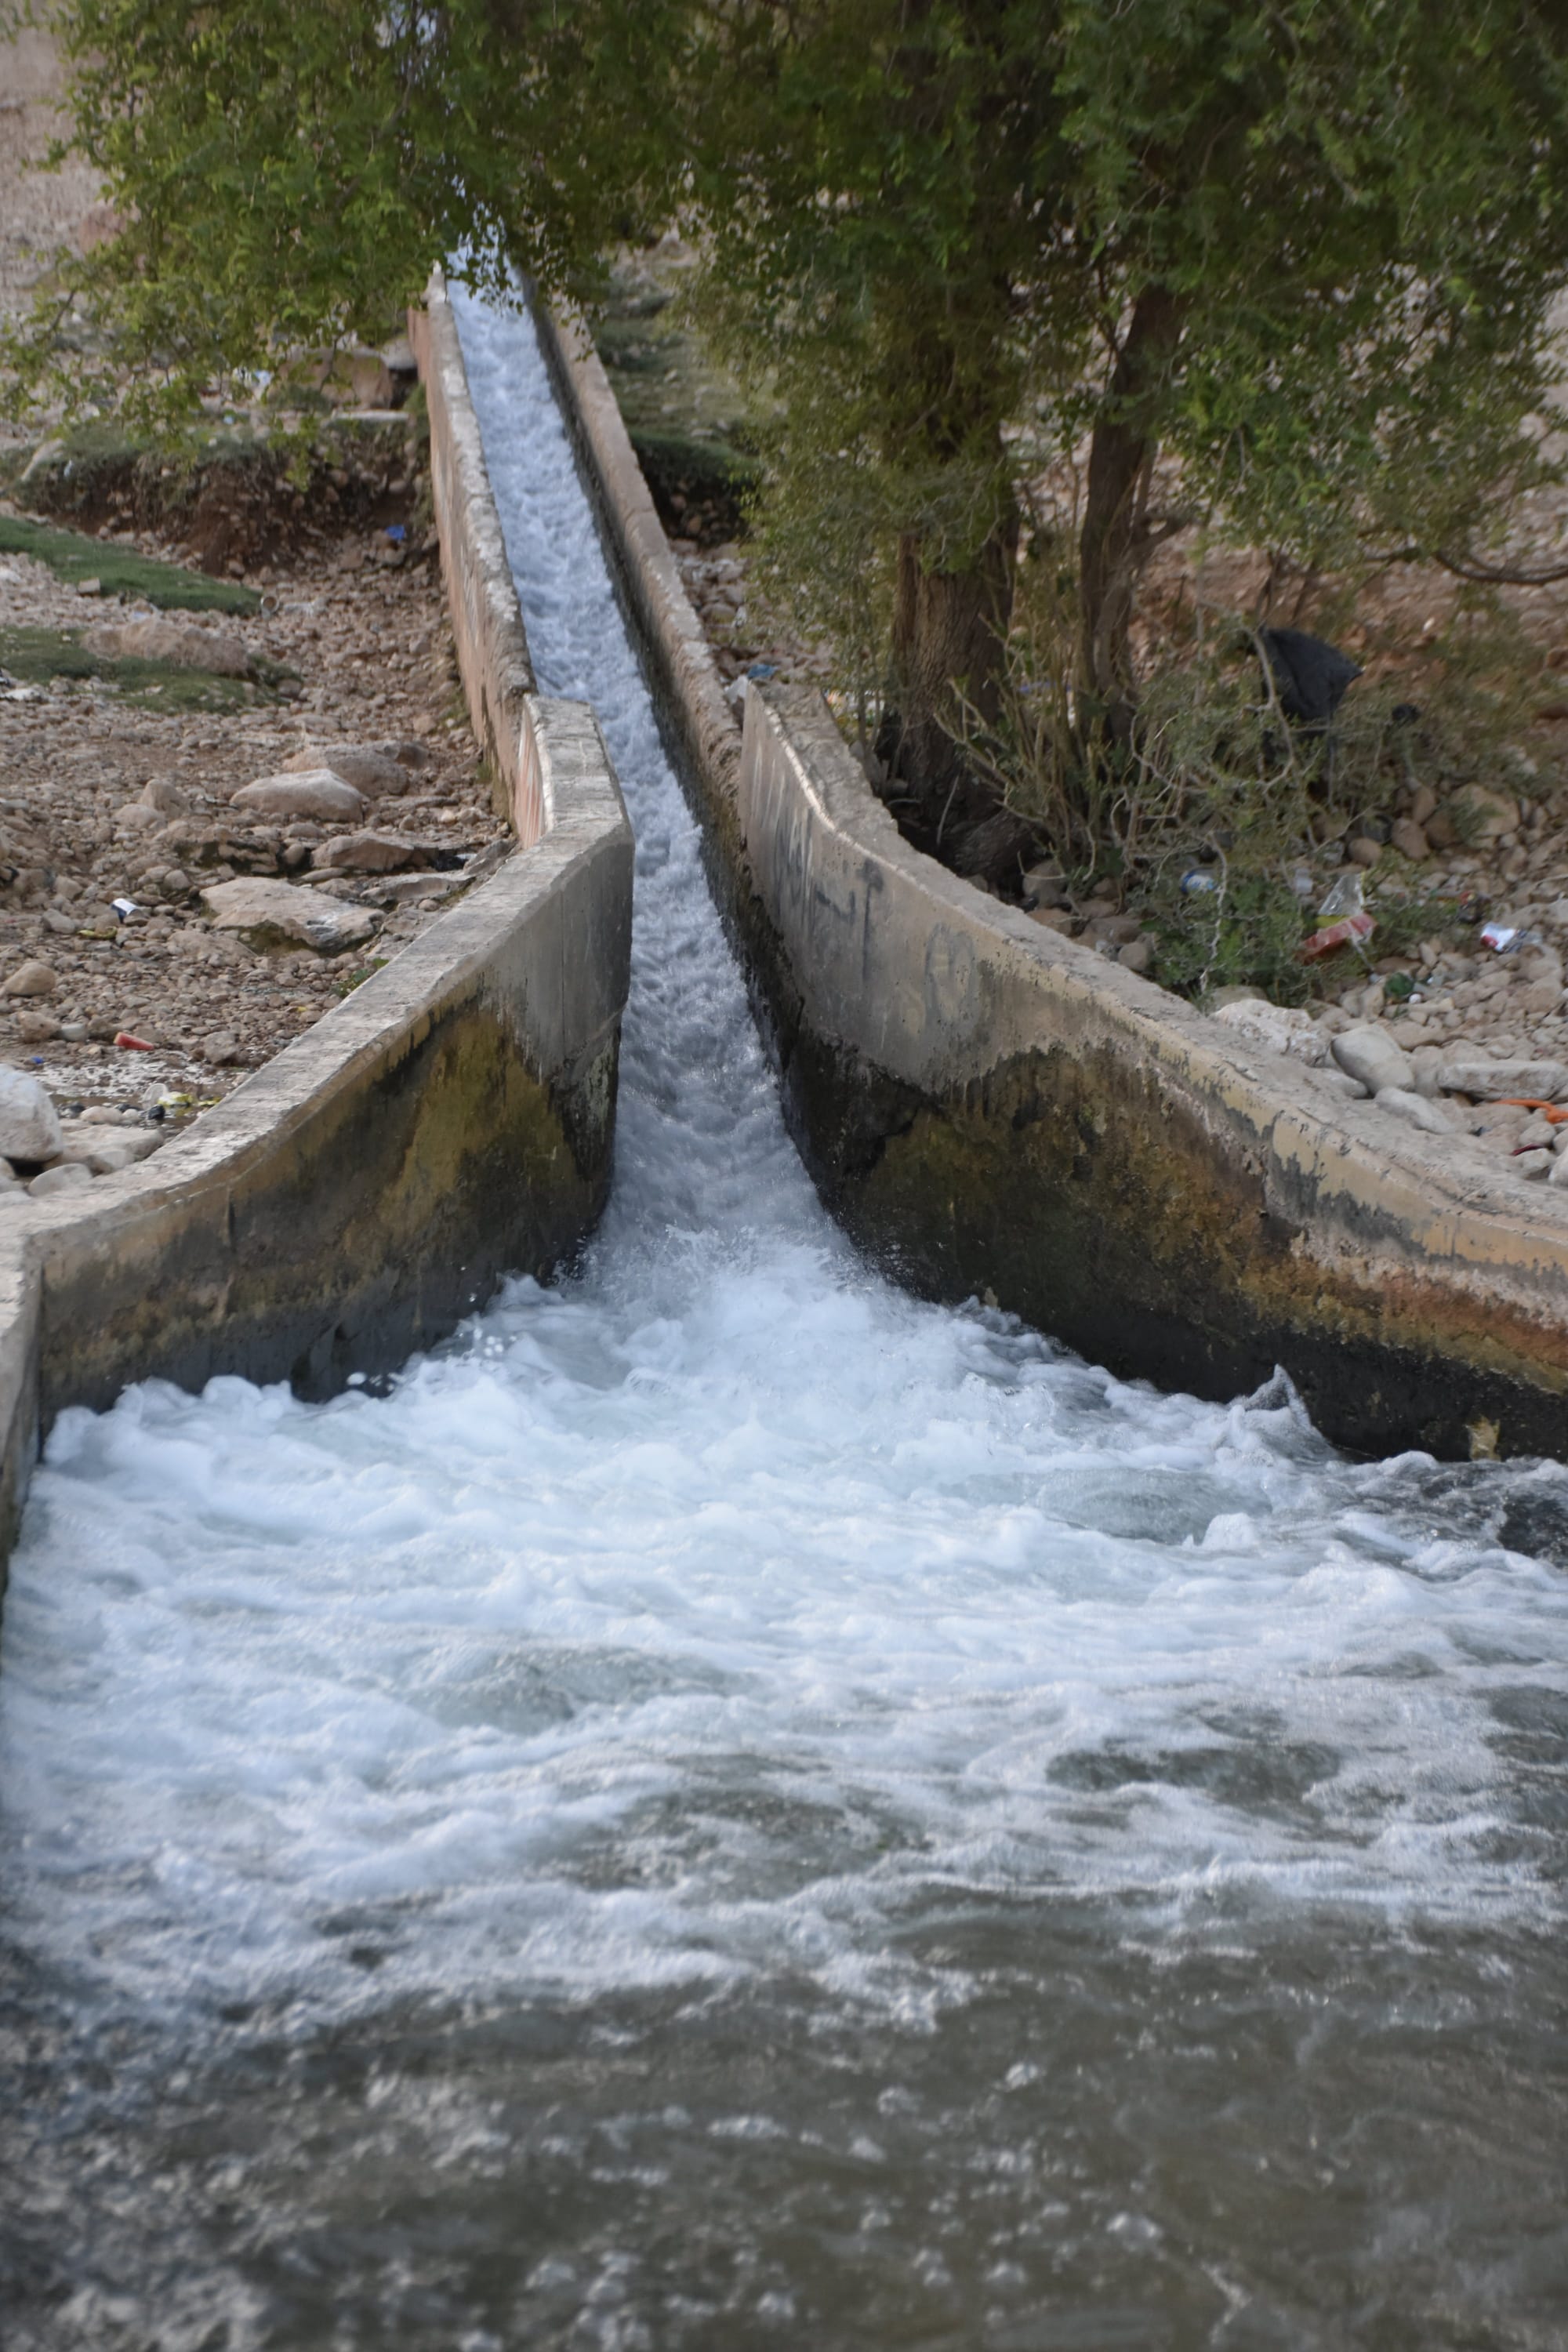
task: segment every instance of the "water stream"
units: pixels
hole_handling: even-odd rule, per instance
[[[1318,1440],[1284,1385],[1223,1409],[1119,1381],[996,1313],[924,1307],[869,1273],[822,1214],[788,1142],[528,323],[464,306],[462,337],[542,685],[597,705],[637,829],[637,915],[613,1202],[582,1267],[552,1288],[523,1281],[389,1389],[314,1406],[226,1379],[195,1400],[153,1383],[55,1429],[14,1563],[0,1671],[0,2336],[10,2352],[747,2352],[747,2348],[1542,2347],[1568,2341],[1563,1885],[1568,1694],[1568,1476],[1552,1465],[1350,1465]]]

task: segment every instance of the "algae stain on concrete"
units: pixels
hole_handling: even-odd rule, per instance
[[[447,1335],[510,1271],[547,1277],[574,1249],[598,1215],[608,1183],[607,1118],[613,1110],[614,1040],[593,1061],[585,1117],[572,1079],[548,1084],[530,1069],[506,1024],[472,1003],[431,1023],[361,1087],[344,1092],[276,1143],[255,1169],[232,1180],[226,1217],[187,1220],[177,1206],[153,1212],[103,1246],[68,1255],[45,1282],[41,1381],[45,1426],[67,1402],[107,1405],[128,1380],[159,1375],[194,1388],[220,1370],[264,1381],[289,1379],[306,1394],[331,1393],[354,1370],[380,1373]]]
[[[1116,1372],[1222,1400],[1257,1387],[1285,1365],[1325,1435],[1355,1452],[1382,1453],[1405,1444],[1462,1459],[1478,1413],[1496,1421],[1503,1453],[1562,1453],[1568,1443],[1568,1370],[1550,1338],[1516,1309],[1395,1270],[1368,1275],[1362,1258],[1340,1272],[1306,1254],[1301,1223],[1268,1196],[1263,1152],[1227,1157],[1148,1079],[1108,1052],[1076,1057],[1060,1048],[1017,1057],[963,1087],[903,1103],[874,1146],[856,1121],[855,1104],[876,1097],[879,1077],[845,1052],[797,1034],[789,1071],[797,1127],[823,1192],[868,1253],[921,1291],[948,1300],[988,1297]],[[898,1099],[883,1076],[881,1099]]]

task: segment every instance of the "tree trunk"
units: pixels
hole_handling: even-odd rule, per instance
[[[1149,547],[1146,523],[1148,490],[1158,444],[1154,429],[1155,411],[1183,331],[1182,304],[1163,288],[1153,285],[1138,295],[1111,380],[1108,409],[1092,434],[1079,558],[1080,624],[1078,684],[1085,734],[1107,732],[1114,739],[1124,737],[1131,718],[1133,683],[1129,634],[1137,581]]]
[[[923,539],[919,533],[905,533],[900,539],[893,622],[892,653],[899,729],[889,761],[931,827],[941,824],[945,808],[957,816],[968,814],[962,757],[952,736],[960,713],[955,688],[985,719],[996,716],[1003,646],[1011,610],[1019,520],[1011,512],[992,532],[973,565],[960,571],[928,570],[922,562]]]

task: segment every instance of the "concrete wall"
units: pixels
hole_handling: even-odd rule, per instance
[[[1568,1454],[1568,1198],[1490,1173],[1465,1144],[1408,1130],[1370,1105],[1347,1104],[1301,1065],[1250,1046],[1183,1002],[981,894],[904,843],[815,694],[749,688],[743,747],[600,366],[578,336],[554,329],[552,359],[674,736],[707,818],[721,893],[779,1065],[791,1126],[825,1198],[864,1247],[901,1277],[933,1296],[991,1297],[1120,1372],[1221,1398],[1249,1389],[1283,1363],[1326,1433],[1354,1450]]]
[[[407,313],[409,337],[418,364],[429,417],[432,495],[457,656],[474,731],[491,764],[498,805],[525,847],[537,841],[550,820],[540,796],[540,775],[529,741],[524,706],[535,685],[523,623],[505,553],[503,536],[486,470],[479,425],[468,394],[456,323],[439,271],[432,277],[425,308]]]
[[[610,1179],[619,1026],[629,972],[633,837],[600,732],[586,705],[538,698],[447,307],[437,289],[419,340],[428,383],[443,558],[472,714],[530,843],[331,1012],[148,1161],[73,1195],[0,1202],[0,1538],[8,1550],[41,1434],[66,1404],[107,1405],[127,1382],[158,1374],[195,1389],[218,1371],[293,1382],[306,1395],[330,1394],[353,1371],[382,1371],[448,1333],[510,1270],[547,1276],[579,1245],[599,1214]]]

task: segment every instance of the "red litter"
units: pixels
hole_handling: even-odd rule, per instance
[[[1372,936],[1375,927],[1373,916],[1362,910],[1348,916],[1315,931],[1305,940],[1298,951],[1299,959],[1305,961],[1317,961],[1342,946],[1363,942]]]
[[[117,1048],[151,1052],[156,1050],[153,1045],[125,1031],[121,1031],[116,1034],[113,1042]]]

